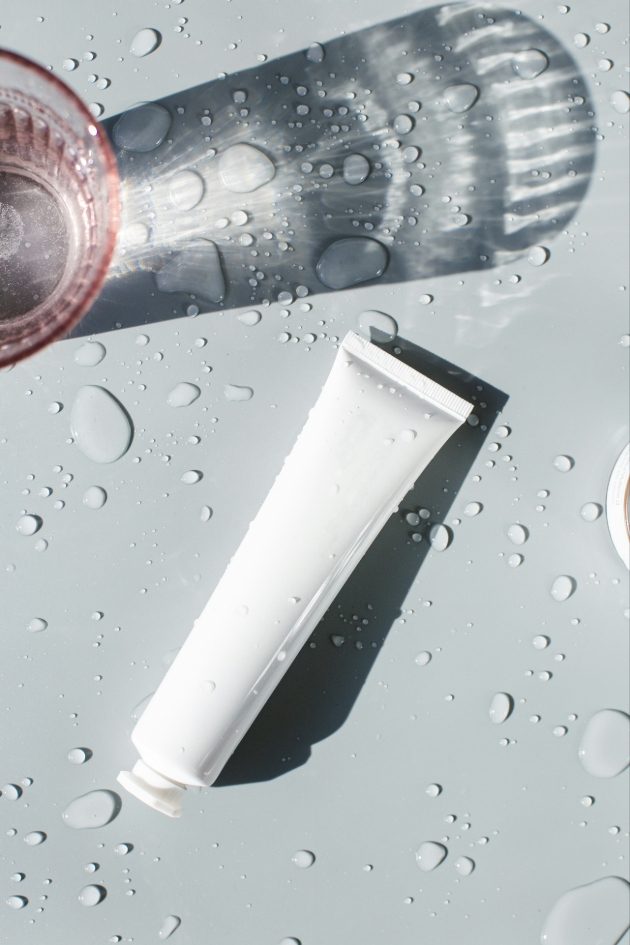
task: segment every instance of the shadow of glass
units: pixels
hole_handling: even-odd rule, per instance
[[[593,110],[576,62],[551,33],[519,12],[473,3],[430,8],[335,39],[326,45],[322,62],[312,51],[299,52],[161,99],[167,130],[161,144],[147,153],[118,148],[120,115],[104,122],[116,149],[122,181],[123,215],[117,251],[100,297],[72,333],[77,336],[227,308],[265,305],[303,293],[314,294],[369,281],[375,270],[360,264],[361,248],[385,247],[386,268],[373,282],[394,283],[498,266],[550,242],[574,214],[588,186],[594,160]],[[235,144],[247,144],[272,161],[274,178],[248,193],[230,191],[223,183],[221,160]],[[214,255],[212,287],[203,290],[203,262],[187,267],[182,256],[173,292],[159,291],[155,275],[195,240],[209,241]],[[340,277],[323,279],[320,261],[326,250],[341,239],[355,241],[348,255],[341,254]],[[180,209],[191,194],[175,175],[185,170],[198,174],[204,195],[192,209]],[[133,130],[138,114],[124,117]]]
[[[365,555],[259,715],[214,785],[218,787],[273,779],[307,762],[313,744],[330,736],[344,724],[362,688],[395,619],[401,616],[401,608],[431,547],[430,534],[433,526],[443,523],[497,415],[507,403],[507,395],[467,372],[400,337],[387,349],[399,348],[401,360],[475,404],[476,427],[465,423],[437,454]],[[422,509],[431,513],[411,527],[405,517]],[[420,542],[411,535],[422,535]]]

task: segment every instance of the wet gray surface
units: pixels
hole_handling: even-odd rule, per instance
[[[470,6],[465,29],[449,7],[415,6],[432,57],[442,42],[454,47],[442,73],[451,85],[457,58],[483,94],[468,113],[470,149],[451,147],[426,75],[401,88],[395,75],[413,71],[417,21],[403,3],[325,4],[185,3],[169,6],[64,3],[61,9],[2,7],[0,42],[46,64],[111,119],[137,101],[192,102],[202,89],[226,97],[263,69],[291,78],[258,106],[272,154],[286,154],[266,197],[207,189],[188,234],[249,200],[255,244],[222,245],[226,298],[189,318],[190,295],[158,292],[152,271],[183,238],[173,211],[153,225],[164,240],[117,267],[77,334],[0,376],[0,626],[2,630],[0,783],[19,785],[0,796],[0,942],[41,945],[155,942],[167,915],[180,916],[173,944],[275,945],[291,935],[304,945],[535,944],[552,905],[567,891],[607,876],[628,876],[628,770],[608,780],[588,775],[577,755],[588,720],[601,709],[627,710],[627,573],[610,540],[604,516],[587,523],[579,514],[585,502],[604,504],[608,476],[628,437],[627,388],[627,252],[625,224],[628,118],[610,107],[611,92],[628,88],[625,10],[578,2],[563,16],[552,3],[522,5],[523,48],[542,47],[549,56],[550,96],[564,103],[576,76],[585,102],[547,122],[540,97],[532,94],[531,154],[502,131],[509,113],[484,107],[494,87],[486,75],[476,77],[476,46],[455,43],[480,14],[500,20],[498,9]],[[156,688],[270,487],[329,371],[336,342],[368,309],[386,313],[398,322],[400,357],[475,401],[480,422],[449,442],[382,533],[226,768],[217,786],[186,797],[183,819],[172,822],[125,795],[116,818],[99,829],[70,829],[60,816],[72,800],[97,789],[118,792],[114,777],[137,757],[129,738],[135,706]],[[366,70],[385,128],[416,98],[423,104],[402,144],[422,147],[423,177],[402,178],[398,149],[386,148],[392,174],[341,189],[342,145],[331,159],[329,124],[314,136],[313,165],[334,164],[332,211],[322,207],[321,189],[296,202],[297,152],[279,151],[299,132],[272,110],[300,101],[293,87],[322,70],[331,109],[339,106],[354,64]],[[353,234],[352,219],[368,221],[368,205],[383,204],[370,237],[389,236],[390,265],[382,278],[337,293],[318,282],[314,268],[327,244]],[[111,465],[93,462],[71,441],[71,406],[84,385],[103,387],[121,404],[134,426],[131,447]],[[292,250],[254,259],[266,275],[253,299],[241,267],[259,246],[273,200],[280,219],[309,215],[303,239],[293,224]],[[506,194],[537,187],[526,225],[506,242]],[[445,229],[442,198],[458,190],[464,160],[470,224]],[[348,72],[307,61],[302,51],[315,41],[347,53]],[[171,140],[137,161],[174,156],[164,173],[186,166],[176,110]],[[129,43],[144,26],[160,30],[163,43],[143,60],[129,54]],[[415,851],[426,841],[444,844],[449,854],[432,872],[417,869]],[[217,152],[242,138],[226,113],[209,129]],[[417,178],[425,189],[416,225],[390,223],[416,201],[407,189]],[[93,367],[73,360],[91,331],[107,352]],[[510,694],[514,708],[505,722],[493,725],[488,709],[497,692]],[[166,400],[179,383],[196,384],[202,396],[176,410]],[[447,525],[453,540],[442,554],[432,550],[425,534],[435,522]],[[559,574],[574,578],[576,591],[563,603],[550,595]],[[108,889],[100,904],[85,909],[78,893],[94,883]],[[42,527],[29,537],[14,527],[23,513],[41,517]],[[91,509],[82,499],[93,485],[108,493],[104,506]],[[526,261],[531,245],[546,246],[550,258],[539,268]],[[306,284],[310,295],[283,306],[276,295]],[[560,187],[573,159],[580,161],[580,187]],[[395,45],[384,18],[409,17]],[[60,63],[89,51],[97,55],[67,74]],[[254,389],[248,401],[227,399],[224,385]],[[301,870],[291,859],[301,849],[315,853],[314,865]],[[518,547],[506,532],[520,522],[529,533]],[[477,864],[467,877],[454,868],[461,855]],[[263,318],[249,327],[236,317],[254,308]],[[91,73],[112,80],[102,92],[86,80]],[[553,467],[559,454],[575,460],[566,474]],[[412,527],[405,517],[426,507],[430,516]],[[542,132],[576,119],[578,132]],[[83,765],[66,759],[74,748],[88,749]],[[144,213],[128,175],[129,206]],[[363,151],[370,135],[356,132],[351,148]],[[573,135],[580,136],[579,159],[566,154]],[[19,894],[29,903],[14,911],[4,901]],[[47,834],[40,845],[23,843],[33,830]],[[193,469],[204,475],[189,486],[180,477]],[[572,43],[579,31],[591,37],[583,50]],[[596,15],[612,26],[604,35],[595,31]],[[544,650],[531,645],[540,634],[551,638]],[[35,617],[48,623],[44,630],[28,631]],[[474,501],[483,507],[475,517],[463,512]],[[360,213],[363,188],[375,188]],[[482,40],[494,56],[501,41]]]

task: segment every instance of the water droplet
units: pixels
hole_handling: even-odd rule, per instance
[[[573,42],[579,48],[585,48],[589,44],[590,40],[589,34],[582,33],[578,33],[574,35]]]
[[[414,128],[414,120],[409,115],[403,114],[398,114],[393,121],[393,128],[396,133],[400,135],[408,134]]]
[[[593,502],[589,502],[584,504],[580,511],[581,517],[587,522],[595,522],[601,515],[603,510],[601,505]]]
[[[585,807],[589,807],[593,805],[595,801],[594,797],[590,796],[583,796],[580,801],[581,805]]]
[[[34,550],[38,552],[44,552],[48,547],[48,542],[44,539],[39,539],[34,546]]]
[[[619,710],[606,709],[598,712],[589,719],[579,747],[579,758],[587,773],[599,778],[613,778],[624,770],[630,762],[628,748],[630,733],[630,718],[626,713]]]
[[[203,473],[198,470],[190,470],[183,473],[181,477],[181,481],[185,484],[194,484],[200,481],[203,477]]]
[[[26,844],[30,846],[36,846],[41,844],[45,841],[47,837],[46,833],[39,831],[30,831],[23,839]]]
[[[13,784],[6,784],[2,789],[2,795],[8,800],[15,801],[19,799],[22,794],[22,790],[19,785]]]
[[[165,918],[161,927],[158,933],[158,938],[161,940],[166,940],[174,933],[181,923],[180,917],[174,915],[170,915]]]
[[[620,337],[619,341],[619,345],[622,347],[626,348],[630,347],[630,334],[625,334]]]
[[[402,158],[405,163],[413,163],[418,160],[420,155],[420,151],[417,147],[413,146],[406,146],[402,151]]]
[[[350,154],[345,157],[343,164],[343,180],[348,184],[354,186],[358,185],[364,182],[368,176],[370,171],[370,165],[368,160],[361,154]]]
[[[416,862],[420,869],[426,872],[431,871],[441,864],[447,854],[447,849],[443,844],[431,841],[427,841],[422,843],[416,852]]]
[[[610,104],[617,113],[622,114],[627,114],[630,110],[630,97],[629,93],[623,90],[614,90],[610,97]]]
[[[520,566],[523,562],[524,558],[521,554],[513,554],[508,557],[507,561],[508,565],[512,568],[516,568]]]
[[[502,425],[495,430],[495,434],[497,437],[504,438],[508,437],[511,433],[511,429],[508,426]]]
[[[417,184],[412,184],[409,188],[409,192],[414,196],[420,196],[424,193],[424,189],[421,185]]]
[[[410,84],[413,80],[413,75],[409,73],[401,73],[397,75],[396,80],[397,84],[401,86],[406,86]]]
[[[135,344],[141,347],[145,347],[149,344],[150,340],[149,336],[145,334],[139,334],[135,340]]]
[[[224,388],[225,397],[229,400],[234,401],[247,401],[251,399],[254,393],[253,389],[249,387],[226,384]]]
[[[430,541],[434,550],[438,552],[442,552],[448,548],[452,538],[452,534],[449,528],[442,524],[435,524],[430,531]]]
[[[447,88],[444,93],[444,102],[451,111],[458,114],[468,111],[476,102],[479,95],[479,91],[477,87],[471,84],[462,84],[453,86]]]
[[[79,65],[79,60],[68,58],[63,60],[62,64],[62,68],[66,71],[73,71],[77,69]]]
[[[431,303],[434,299],[435,298],[431,295],[429,294],[425,294],[420,296],[418,300],[420,304],[425,305],[427,305]]]
[[[103,507],[107,500],[107,493],[102,487],[96,486],[91,486],[85,491],[83,498],[83,502],[86,507],[93,510],[97,510]]]
[[[6,899],[6,904],[12,909],[16,910],[24,908],[28,903],[28,899],[23,896],[11,896]]]
[[[135,222],[127,225],[124,232],[126,242],[131,246],[138,247],[143,245],[149,240],[149,229],[147,225],[141,222]]]
[[[63,404],[59,402],[52,402],[48,408],[48,412],[52,414],[58,414],[63,408]]]
[[[33,618],[28,622],[27,629],[31,632],[40,632],[44,630],[48,627],[47,621],[42,618]]]
[[[530,49],[517,52],[512,59],[512,66],[515,73],[521,78],[527,80],[535,78],[542,73],[548,68],[549,62],[548,58],[542,51],[535,49]]]
[[[628,896],[629,886],[626,880],[615,876],[608,876],[586,885],[575,888],[563,894],[555,903],[545,921],[541,935],[542,945],[591,945],[596,942],[602,945],[615,945],[628,928]]]
[[[432,658],[432,654],[428,651],[423,651],[418,654],[415,659],[416,664],[420,666],[425,666],[430,662]],[[428,788],[427,791],[428,794]]]
[[[170,200],[176,209],[185,211],[190,210],[197,206],[200,202],[204,193],[204,181],[200,175],[191,170],[182,170],[174,175],[170,180],[169,191]]]
[[[145,28],[138,31],[134,36],[130,45],[130,52],[137,57],[143,57],[148,55],[154,51],[160,44],[161,40],[161,35],[157,30],[149,28]]]
[[[10,876],[12,881],[18,882],[22,882],[25,878],[25,874],[23,873],[15,873]]]
[[[532,639],[532,644],[536,649],[541,650],[545,649],[551,642],[549,637],[544,635],[537,635]]]
[[[431,783],[433,784],[429,784],[425,790],[425,792],[430,798],[434,798],[440,795],[442,791],[442,786],[436,783]]]
[[[345,641],[345,637],[341,635],[336,634],[332,634],[330,637],[331,641],[335,647],[341,647]]]
[[[91,756],[91,751],[81,748],[75,748],[70,750],[67,756],[69,762],[76,765],[84,764]]]
[[[471,502],[466,505],[463,511],[466,516],[471,517],[477,516],[483,509],[482,503],[477,502]]]
[[[552,729],[552,734],[557,737],[563,737],[567,734],[568,730],[565,726],[557,726]]]
[[[548,681],[552,678],[552,674],[547,671],[543,671],[538,674],[538,679],[543,682]]]
[[[86,885],[80,892],[78,898],[79,902],[86,907],[92,907],[100,903],[105,897],[107,893],[105,887],[98,885]]]
[[[172,120],[171,115],[167,109],[156,103],[150,102],[138,104],[123,113],[114,128],[113,137],[116,146],[121,149],[136,152],[149,152],[155,150],[162,142],[170,129]]]
[[[125,856],[133,850],[133,845],[128,843],[120,843],[115,845],[113,849],[114,853],[121,856]]]
[[[510,716],[513,710],[513,699],[508,693],[502,692],[497,692],[492,698],[489,709],[489,714],[492,722],[496,724],[501,724]]]
[[[320,43],[311,43],[307,49],[305,54],[308,61],[315,63],[321,63],[325,57],[325,49]]]
[[[65,824],[75,829],[92,829],[101,827],[111,822],[119,813],[121,806],[121,799],[116,793],[108,790],[94,790],[73,800],[62,813],[62,818]]]
[[[600,59],[598,62],[598,69],[603,72],[609,72],[613,67],[614,63],[609,59]]]
[[[278,341],[283,344],[289,342],[291,338],[290,334],[286,332],[282,332],[278,337]]]
[[[417,435],[417,431],[410,429],[405,429],[400,432],[399,437],[403,442],[413,442]]]
[[[180,252],[155,274],[155,281],[161,292],[185,292],[218,303],[224,298],[226,288],[219,253],[214,242],[200,238],[194,240]]]
[[[257,311],[254,310],[244,313],[237,317],[240,322],[249,327],[252,327],[257,324],[261,321],[261,314]]]
[[[88,109],[90,113],[93,117],[98,118],[104,113],[104,107],[101,103],[93,102],[88,105]]]
[[[519,524],[511,524],[507,531],[507,535],[514,545],[521,545],[525,543],[529,536],[528,530],[523,526]]]
[[[455,225],[460,226],[465,226],[471,221],[471,217],[467,214],[459,213],[461,214],[457,214],[452,218]]]
[[[464,856],[459,856],[454,864],[455,869],[460,876],[467,876],[471,874],[475,867],[474,859]]]
[[[545,264],[549,258],[550,254],[548,248],[538,245],[530,248],[528,252],[527,260],[530,265],[534,267],[539,267]]]
[[[167,404],[172,407],[186,407],[193,403],[200,395],[201,391],[196,385],[186,382],[182,382],[172,389],[167,398]]]
[[[224,187],[234,193],[249,193],[271,181],[275,175],[275,167],[271,160],[263,152],[249,144],[239,143],[228,148],[221,156],[219,163],[219,176]]]
[[[322,283],[331,289],[343,289],[381,276],[388,265],[388,253],[384,246],[376,240],[361,237],[337,240],[326,249],[316,265],[316,273]]]
[[[43,520],[38,516],[30,514],[21,515],[16,524],[16,528],[19,533],[24,536],[31,536],[37,532],[43,525]]]
[[[71,432],[78,447],[86,457],[96,463],[107,464],[116,461],[125,454],[132,440],[132,428],[131,423],[124,409],[117,399],[104,388],[90,385],[79,389],[73,405],[71,415]]]
[[[212,509],[208,506],[203,506],[200,515],[200,519],[203,523],[209,521],[213,513]]]
[[[551,595],[557,602],[562,602],[568,599],[574,592],[577,586],[576,581],[571,576],[563,575],[559,575],[554,581],[551,588]]]
[[[301,869],[309,868],[315,861],[315,856],[311,851],[305,850],[299,850],[292,856],[292,863],[297,867]]]
[[[374,310],[368,310],[360,314],[357,324],[361,333],[369,337],[372,342],[383,343],[394,340],[398,332],[398,326],[395,320],[390,316]]]

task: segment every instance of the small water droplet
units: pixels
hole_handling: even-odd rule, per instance
[[[590,718],[581,740],[578,754],[582,765],[589,774],[601,778],[612,778],[621,773],[630,763],[628,744],[630,740],[630,718],[626,713],[619,710],[606,709],[598,712]]]
[[[575,33],[573,40],[574,45],[580,48],[584,48],[590,43],[590,38],[588,34],[582,33]]]
[[[442,786],[436,783],[431,783],[433,784],[429,784],[425,790],[425,792],[430,798],[434,798],[440,795],[442,791]]]
[[[575,579],[567,575],[559,575],[554,581],[551,588],[551,595],[557,602],[562,602],[568,599],[574,592],[577,586]]]
[[[420,151],[417,147],[413,146],[406,146],[402,151],[402,157],[404,162],[410,164],[416,162],[420,156]]]
[[[398,114],[393,121],[393,128],[396,134],[403,135],[407,134],[414,128],[414,120],[409,115],[403,114]]]
[[[370,170],[370,165],[368,160],[362,154],[350,154],[345,157],[343,164],[343,179],[348,185],[355,186],[362,184],[368,177]]]
[[[452,533],[448,527],[442,524],[435,524],[430,531],[430,541],[433,549],[438,552],[442,552],[448,548],[452,538]]]
[[[65,824],[75,829],[92,829],[101,827],[111,822],[119,813],[121,806],[121,799],[115,792],[107,790],[94,790],[71,801],[62,814],[62,818]]]
[[[227,400],[234,401],[248,401],[252,398],[254,393],[253,389],[249,387],[226,384],[224,387],[224,393]]]
[[[91,752],[83,748],[75,748],[70,750],[67,756],[69,762],[76,765],[84,764],[91,756]]]
[[[96,486],[91,486],[85,491],[83,498],[83,502],[86,507],[93,510],[97,510],[103,507],[107,500],[107,493],[102,487]]]
[[[410,84],[413,80],[413,75],[409,73],[401,73],[397,75],[396,80],[397,84],[401,86],[406,86]]]
[[[554,468],[560,472],[565,473],[569,472],[574,467],[574,461],[572,457],[565,455],[559,455],[554,458],[553,463]]]
[[[471,502],[466,505],[463,511],[466,516],[471,517],[477,516],[483,509],[482,503],[477,502]]]
[[[513,699],[508,693],[502,692],[496,692],[492,699],[489,708],[489,714],[492,722],[496,724],[501,724],[509,717],[513,710]]]
[[[435,298],[431,295],[429,294],[425,294],[420,296],[418,300],[420,304],[425,305],[427,305],[431,303],[434,299]]]
[[[150,54],[160,45],[161,39],[161,35],[157,30],[150,28],[143,28],[134,35],[129,48],[133,56],[140,57],[144,57]]]
[[[73,71],[77,69],[79,65],[79,61],[72,58],[68,58],[63,60],[62,64],[62,68],[66,71]]]
[[[292,857],[292,862],[297,868],[304,869],[311,867],[315,861],[315,856],[311,851],[305,850],[298,850]]]
[[[528,530],[523,526],[519,524],[511,524],[507,531],[507,535],[514,545],[521,545],[525,543],[529,536]]]
[[[48,408],[48,412],[52,414],[57,414],[63,410],[63,404],[59,402],[52,402]]]
[[[90,113],[93,117],[98,118],[104,113],[104,107],[101,103],[93,102],[88,105],[88,109]]]
[[[120,843],[115,845],[113,849],[114,853],[121,856],[125,856],[133,850],[133,845],[128,843]]]
[[[623,90],[614,90],[610,97],[610,104],[617,113],[622,114],[627,114],[630,110],[630,94]]]
[[[544,72],[548,68],[549,62],[548,58],[542,51],[535,49],[528,49],[516,53],[512,59],[512,66],[515,73],[521,78],[527,80],[535,78]]]
[[[345,637],[341,635],[336,634],[332,634],[330,637],[331,641],[335,647],[341,647],[345,641]]]
[[[16,529],[20,535],[29,537],[36,533],[43,526],[43,521],[38,515],[26,514],[21,516],[16,523]]]
[[[185,484],[194,484],[200,481],[203,477],[203,473],[198,470],[187,470],[181,477],[181,481]]]
[[[416,664],[420,666],[425,666],[430,662],[432,658],[432,654],[428,651],[423,651],[418,654],[415,659]],[[427,791],[428,794],[428,788]]]
[[[517,568],[523,563],[524,559],[523,555],[517,554],[513,554],[508,557],[507,561],[508,565],[512,568]]]
[[[105,887],[98,885],[86,885],[79,893],[78,899],[81,904],[86,907],[92,907],[100,903],[105,897],[107,893]]]
[[[19,799],[23,792],[20,786],[15,784],[6,784],[2,789],[2,795],[8,800],[15,801]]]
[[[166,940],[174,933],[181,923],[180,917],[174,915],[170,915],[165,918],[161,927],[158,933],[158,938],[161,940]]]
[[[209,521],[213,513],[212,509],[208,506],[203,506],[200,513],[200,519],[203,523]]]
[[[553,735],[557,737],[563,737],[567,734],[568,730],[565,726],[555,726],[552,731]]]
[[[431,841],[427,841],[422,843],[416,852],[416,862],[420,869],[426,872],[431,871],[443,862],[447,854],[447,849],[443,844]]]
[[[172,389],[167,398],[167,404],[172,407],[184,407],[188,406],[198,399],[201,393],[200,389],[196,385],[186,382],[182,382]]]
[[[477,87],[471,84],[461,84],[448,87],[444,93],[444,102],[451,111],[458,114],[468,111],[475,103],[479,95],[479,91]]]
[[[532,640],[532,644],[536,649],[541,650],[546,649],[551,642],[549,637],[544,635],[536,635]]]
[[[311,43],[307,49],[305,54],[308,61],[314,63],[321,63],[325,57],[325,49],[320,43]]]
[[[31,632],[40,632],[44,630],[48,627],[47,621],[42,618],[33,618],[28,622],[27,629]]]
[[[45,841],[47,837],[46,833],[39,831],[30,831],[23,839],[26,844],[30,846],[37,846],[41,844]]]
[[[467,876],[471,874],[475,867],[475,863],[471,858],[464,856],[459,856],[454,864],[455,869],[460,876]]]
[[[254,310],[244,313],[237,317],[240,322],[248,327],[252,327],[257,324],[261,321],[261,314],[257,311]]]
[[[191,170],[182,170],[173,175],[170,181],[169,188],[169,197],[174,207],[179,210],[186,211],[190,210],[197,206],[203,198],[204,192],[204,182],[202,177],[197,173]]]
[[[592,502],[588,502],[582,506],[580,513],[582,518],[587,522],[595,522],[601,515],[603,510],[600,504]]]

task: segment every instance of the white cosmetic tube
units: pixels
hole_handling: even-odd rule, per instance
[[[180,800],[187,785],[205,786],[213,783],[318,622],[396,507],[437,452],[471,412],[471,404],[350,331],[341,344],[334,365],[318,399],[270,491],[202,613],[131,735],[141,757],[130,772],[122,771],[117,780],[141,801],[172,817],[181,816]]]

